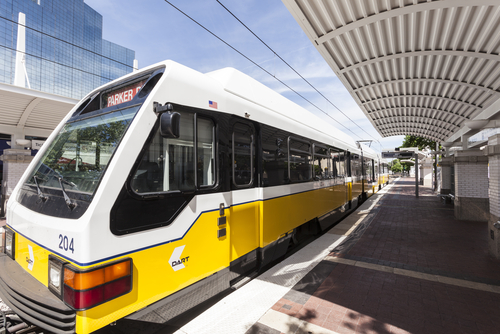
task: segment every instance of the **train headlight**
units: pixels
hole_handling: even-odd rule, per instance
[[[15,232],[8,228],[5,228],[5,253],[10,257],[15,260]]]
[[[125,259],[94,268],[83,270],[77,268],[70,265],[64,266],[63,291],[63,299],[66,304],[77,310],[85,310],[93,307],[118,297],[128,293],[132,290],[132,259]]]
[[[49,255],[48,274],[48,286],[51,291],[57,295],[61,297],[62,295],[62,284],[63,280],[62,279],[64,263],[59,259],[55,256]]]

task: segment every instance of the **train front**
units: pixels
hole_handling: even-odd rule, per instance
[[[152,100],[148,97],[165,70],[164,66],[134,74],[96,90],[74,108],[53,133],[27,170],[11,196],[7,208],[7,223],[5,237],[5,254],[0,254],[0,298],[25,321],[54,333],[90,332],[123,316],[128,310],[121,310],[121,305],[130,304],[130,300],[123,302],[120,298],[132,299],[134,268],[131,258],[124,255],[118,257],[106,258],[108,250],[112,245],[106,243],[105,231],[110,225],[102,227],[103,232],[91,233],[89,226],[105,214],[107,197],[113,197],[113,182],[126,178],[128,171],[124,171],[123,160],[127,153],[140,151],[140,147],[123,142],[130,136],[131,128],[141,116],[141,107],[152,107]],[[102,256],[99,261],[93,261],[96,252],[101,252]],[[105,196],[100,188],[107,188]],[[154,120],[155,115],[146,115]],[[98,308],[100,313],[91,313]],[[151,127],[151,122],[145,122]]]

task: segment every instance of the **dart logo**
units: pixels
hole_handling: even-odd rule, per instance
[[[185,268],[184,262],[185,263],[187,263],[189,259],[189,256],[181,258],[182,253],[185,247],[185,245],[175,248],[169,260],[169,263],[174,271],[177,271],[181,269]]]
[[[28,268],[31,272],[33,269],[33,267],[35,262],[33,250],[31,246],[32,245],[28,245],[29,255],[29,257],[26,257],[26,260],[28,264]]]

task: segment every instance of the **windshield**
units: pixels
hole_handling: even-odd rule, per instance
[[[92,194],[95,190],[112,156],[125,132],[140,106],[135,106],[122,110],[68,123],[63,127],[41,159],[26,183],[36,185],[37,182],[40,187],[51,187],[61,189],[61,182],[66,190]]]

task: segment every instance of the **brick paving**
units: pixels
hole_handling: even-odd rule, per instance
[[[487,243],[488,231],[486,222],[459,221],[454,219],[453,204],[444,204],[434,196],[429,188],[420,187],[420,196],[417,200],[414,195],[414,182],[400,181],[395,189],[398,194],[388,193],[379,203],[380,207],[376,219],[370,226],[358,243],[354,246],[349,255],[396,262],[410,265],[487,278],[495,278],[500,279],[500,268],[497,261],[488,256]]]
[[[397,182],[372,210],[375,214],[369,225],[353,246],[341,252],[331,252],[331,256],[359,261],[375,265],[406,269],[414,276],[376,270],[324,260],[298,283],[294,288],[272,307],[273,310],[337,333],[500,333],[500,262],[490,257],[487,251],[487,223],[454,220],[453,204],[445,204],[426,187],[420,187],[420,198],[414,196],[414,180],[407,178]],[[473,282],[482,282],[499,288],[497,293],[417,278],[419,273],[428,273]]]

